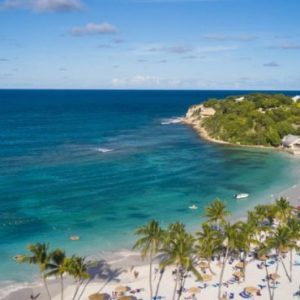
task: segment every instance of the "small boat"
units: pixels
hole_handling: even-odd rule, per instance
[[[199,208],[195,205],[191,205],[193,206],[189,206],[189,209],[194,210],[198,209]]]
[[[249,196],[249,194],[245,193],[238,193],[240,194],[236,194],[233,196],[237,199],[242,199],[250,197]]]
[[[70,240],[75,241],[81,240],[80,239],[80,237],[75,235],[71,236],[70,235]]]

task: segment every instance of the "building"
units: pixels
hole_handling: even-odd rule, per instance
[[[284,148],[285,148],[290,152],[294,154],[299,154],[300,156],[300,137],[295,135],[290,134],[286,136],[282,139],[282,144]]]

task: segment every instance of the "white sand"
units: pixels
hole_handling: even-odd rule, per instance
[[[149,265],[139,265],[132,271],[127,267],[136,262],[140,264],[140,259],[135,254],[127,258],[127,263],[125,268],[119,268],[118,264],[107,265],[111,278],[107,282],[107,277],[102,279],[95,279],[88,284],[82,295],[81,299],[87,300],[89,295],[100,291],[110,294],[114,291],[115,287],[121,284],[130,287],[132,290],[144,288],[145,290],[139,293],[135,294],[138,299],[149,299],[149,290],[148,285],[149,279]],[[252,299],[260,299],[264,300],[269,298],[266,282],[262,281],[266,275],[264,269],[257,268],[258,261],[249,259],[246,271],[246,282],[229,284],[228,287],[223,286],[223,292],[234,293],[234,299],[243,299],[239,294],[247,286],[253,286],[258,287],[259,284],[265,285],[261,292],[263,296],[256,296]],[[279,265],[278,273],[280,274],[279,284],[275,291],[275,295],[274,299],[283,300],[296,299],[292,295],[299,290],[300,280],[300,266],[293,266],[293,281],[291,284],[285,275],[283,267]],[[165,271],[161,284],[159,295],[164,297],[168,300],[172,298],[175,280],[172,274],[172,267]],[[13,300],[30,299],[30,293],[34,294],[41,293],[38,299],[42,300],[47,298],[42,287],[33,287],[33,289],[25,289],[12,294],[5,299]],[[197,299],[217,299],[218,288],[212,286],[220,280],[216,274],[211,282],[208,282],[208,287],[201,289],[201,293],[196,295]],[[71,280],[67,280],[64,299],[71,300],[75,287]],[[51,292],[53,296],[53,300],[60,300],[59,289],[59,284],[54,280],[50,285]],[[203,283],[195,281],[194,276],[189,276],[185,283],[185,288],[195,287],[193,286],[203,287]],[[232,275],[235,271],[234,267],[237,262],[236,260],[234,263],[226,267],[225,272],[224,281],[231,279]],[[216,273],[220,273],[220,268],[215,261],[211,266]],[[275,272],[276,267],[276,263],[268,267],[269,273]],[[155,289],[160,274],[153,275]],[[294,261],[300,262],[300,255],[294,254]],[[181,299],[185,299],[190,296],[188,292],[184,292]],[[134,278],[134,270],[139,272],[138,280]],[[289,269],[289,260],[286,256],[285,263]],[[98,267],[103,269],[103,261]]]
[[[96,276],[87,286],[81,299],[88,299],[88,295],[98,292],[102,288],[101,292],[111,293],[118,284],[127,285],[132,289],[145,288],[145,291],[135,295],[139,299],[149,299],[148,279],[149,267],[141,260],[139,255],[130,251],[120,251],[119,253],[113,254],[105,261],[100,261],[98,266],[101,270],[105,269],[105,275],[100,279]],[[279,272],[281,275],[280,284],[275,291],[275,299],[283,300],[297,299],[291,295],[299,290],[300,280],[300,266],[294,267],[294,279],[293,283],[289,283],[280,265]],[[264,270],[260,270],[256,267],[257,261],[249,264],[247,268],[246,283],[236,284],[230,285],[229,288],[223,288],[223,291],[232,292],[236,295],[234,299],[242,299],[238,294],[242,291],[245,286],[257,286],[265,276]],[[20,288],[15,286],[7,287],[15,291],[4,297],[0,287],[0,293],[0,298],[4,300],[23,300],[30,299],[31,294],[35,295],[40,293],[39,300],[47,299],[43,286],[39,283],[29,284],[24,288]],[[171,274],[173,269],[167,269],[161,283],[160,296],[164,296],[168,300],[172,298],[174,283],[174,279]],[[281,196],[286,197],[295,206],[300,205],[300,184],[293,186],[270,198],[271,202]],[[218,282],[218,276],[215,276],[209,287],[203,290],[197,299],[217,299],[217,288],[211,285]],[[60,300],[60,286],[57,280],[48,280],[53,300]],[[72,299],[73,292],[75,288],[75,284],[71,278],[65,278],[65,300]],[[195,282],[195,278],[187,278],[185,286],[187,289],[193,286],[202,286],[202,284]],[[230,280],[233,271],[231,265],[226,269],[224,281]],[[129,272],[129,267],[135,265],[135,269],[139,274],[139,278],[135,280],[132,272]],[[268,299],[268,292],[265,287],[262,291],[262,296],[256,298],[263,299]],[[218,273],[220,269],[217,265],[212,268]],[[99,261],[99,256],[96,256],[90,260]],[[295,260],[300,261],[300,256],[295,256]],[[274,268],[270,267],[270,273],[274,272]],[[182,299],[190,295],[184,293]],[[286,258],[287,269],[289,268],[288,261]],[[155,288],[158,276],[157,275],[154,286]],[[96,273],[97,267],[92,271]]]

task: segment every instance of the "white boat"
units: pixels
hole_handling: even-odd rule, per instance
[[[237,199],[242,199],[250,197],[249,196],[249,194],[245,193],[239,193],[241,194],[236,194],[233,196]]]
[[[195,210],[199,208],[195,205],[191,205],[193,206],[189,206],[189,209]]]

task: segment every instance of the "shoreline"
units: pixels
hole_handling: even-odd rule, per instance
[[[238,144],[229,142],[222,140],[216,139],[210,136],[205,128],[201,125],[200,121],[197,120],[197,123],[196,123],[188,117],[184,117],[181,121],[182,124],[190,126],[193,130],[197,132],[200,137],[208,142],[216,144],[224,145],[225,146],[240,147],[244,148],[263,149],[277,151],[286,152],[284,153],[293,154],[288,151],[285,150],[281,147],[277,147],[258,145],[250,145]]]
[[[148,264],[147,260],[142,260],[139,253],[126,248],[123,248],[119,250],[111,252],[108,251],[96,253],[87,257],[87,260],[96,264],[100,263],[108,266],[113,270],[122,269],[122,273],[128,273],[128,270],[133,266],[140,271],[146,272],[148,269]],[[31,282],[14,282],[6,286],[7,291],[5,295],[0,293],[0,299],[7,300],[29,299],[31,292],[38,293],[43,291],[43,284],[38,280]],[[290,202],[294,206],[300,205],[300,181],[299,184],[295,184],[273,195],[270,195],[270,198],[264,201],[265,204],[274,202],[278,197],[286,197]],[[60,292],[59,280],[49,278],[49,283],[50,289],[54,296],[53,299],[57,299]],[[247,215],[238,213],[237,215],[232,215],[231,221],[242,220]],[[74,283],[71,279],[66,277],[65,282],[66,289],[74,287]],[[93,279],[91,285],[102,285],[105,281],[97,279]],[[154,266],[158,266],[158,259],[154,262]],[[115,281],[114,285],[119,285]],[[124,278],[121,282],[124,283]],[[38,298],[42,300],[45,298]],[[3,290],[0,291],[3,293]]]

